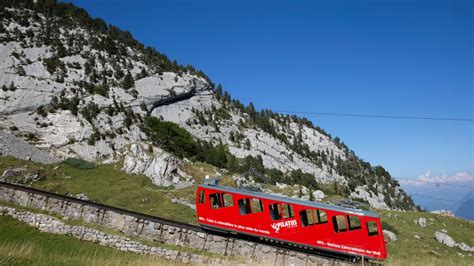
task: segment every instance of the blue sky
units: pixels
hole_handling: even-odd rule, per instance
[[[72,1],[88,11],[92,16],[103,18],[106,22],[130,31],[138,40],[157,49],[182,64],[191,64],[203,71],[216,83],[221,83],[233,96],[245,103],[252,102],[259,108],[316,112],[354,113],[384,115],[474,118],[473,75],[474,71],[473,34],[473,1],[155,1]],[[458,122],[339,117],[308,115],[311,120],[334,136],[338,136],[363,159],[375,164],[383,165],[393,176],[401,178],[415,178],[429,170],[433,176],[451,175],[460,172],[474,173],[474,122]]]

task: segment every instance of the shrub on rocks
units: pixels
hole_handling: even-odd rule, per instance
[[[84,160],[75,158],[69,158],[63,161],[62,162],[62,163],[82,170],[87,170],[96,168],[96,166],[94,163],[88,162]]]

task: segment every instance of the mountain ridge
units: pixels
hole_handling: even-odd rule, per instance
[[[124,160],[124,171],[148,175],[157,185],[167,185],[193,183],[192,178],[180,173],[180,161],[199,158],[206,152],[215,157],[203,156],[204,161],[213,161],[218,167],[238,170],[253,167],[269,176],[273,182],[301,185],[309,189],[322,189],[367,202],[376,208],[415,209],[413,201],[382,166],[373,166],[357,157],[339,138],[335,138],[305,118],[279,114],[269,110],[257,111],[251,102],[247,107],[229,95],[220,85],[215,86],[205,74],[191,66],[181,66],[155,50],[140,43],[128,32],[107,24],[100,19],[92,19],[86,11],[73,5],[51,1],[7,1],[0,4],[3,16],[0,26],[1,53],[0,127],[61,159],[75,157],[97,162],[108,163]],[[200,154],[192,154],[194,158],[179,156],[163,148],[158,141],[153,141],[143,129],[143,125],[150,116],[175,123],[180,129],[170,127],[177,131],[186,130],[202,150]]]

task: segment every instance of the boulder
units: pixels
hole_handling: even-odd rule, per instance
[[[448,235],[445,233],[440,231],[436,231],[434,235],[434,238],[440,243],[445,245],[449,247],[454,247],[456,246],[456,242]]]
[[[466,244],[462,242],[463,243],[460,243],[456,244],[457,247],[463,251],[474,252],[474,247],[471,247]]]
[[[325,193],[324,192],[320,190],[317,190],[312,193],[315,201],[320,201],[326,197]]]
[[[417,220],[415,220],[415,223],[422,227],[423,227],[423,228],[428,226],[426,219],[422,217],[421,217]]]
[[[393,241],[391,242],[397,241],[397,237],[396,237],[395,233],[392,232],[384,229],[383,231],[384,237],[386,240]]]

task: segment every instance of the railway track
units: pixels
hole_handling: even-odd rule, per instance
[[[258,244],[275,248],[280,252],[295,252],[306,255],[316,256],[329,261],[349,264],[361,265],[380,265],[380,264],[359,259],[360,257],[341,254],[306,248],[296,245],[275,240],[265,239],[247,235],[233,234],[206,229],[199,226],[181,222],[141,213],[129,210],[80,199],[50,192],[13,184],[0,181],[0,188],[5,188],[17,191],[28,193],[28,195],[34,195],[69,203],[74,203],[83,206],[89,206],[101,210],[116,213],[133,217],[137,219],[144,220],[168,226],[179,228],[182,230],[191,231],[197,233],[208,233],[225,238],[243,240]],[[0,199],[5,198],[0,195]],[[29,203],[25,203],[24,205],[29,205]],[[0,194],[4,191],[1,189]]]

